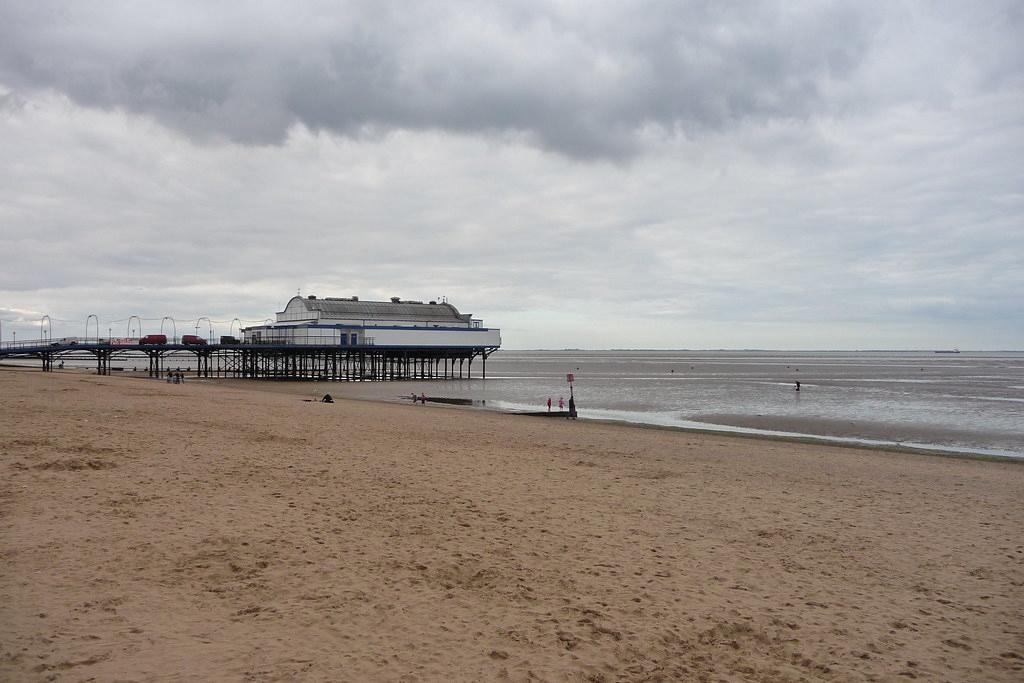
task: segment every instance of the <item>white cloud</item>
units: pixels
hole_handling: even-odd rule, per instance
[[[1024,102],[1011,6],[990,4],[967,16],[952,7],[926,15],[916,5],[863,8],[839,3],[794,10],[769,4],[740,13],[718,5],[685,12],[669,2],[642,14],[613,4],[586,11],[571,5],[480,5],[467,14],[446,5],[437,13],[374,2],[338,18],[323,4],[291,16],[257,12],[239,27],[225,10],[159,8],[161,29],[140,33],[140,15],[73,4],[74,27],[19,5],[2,9],[13,36],[0,55],[0,236],[9,256],[0,272],[0,315],[6,332],[30,320],[13,309],[46,312],[75,331],[89,313],[120,322],[129,316],[263,320],[299,288],[305,293],[427,299],[440,296],[500,327],[510,347],[1019,347],[1024,331],[1018,292],[1024,291],[1023,207]],[[329,15],[310,24],[308,12]],[[347,86],[324,93],[326,82]]]

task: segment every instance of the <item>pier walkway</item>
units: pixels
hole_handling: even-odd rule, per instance
[[[148,376],[161,377],[167,369],[166,361],[173,353],[194,355],[197,375],[202,377],[294,380],[325,380],[378,381],[471,378],[473,360],[480,358],[480,378],[486,378],[486,360],[498,347],[425,347],[361,345],[348,346],[301,344],[182,344],[178,343],[142,344],[135,340],[119,340],[104,338],[77,338],[70,341],[28,340],[0,344],[0,362],[16,359],[37,359],[42,365],[43,371],[52,371],[61,361],[94,362],[98,375],[109,375],[113,360],[146,359]]]

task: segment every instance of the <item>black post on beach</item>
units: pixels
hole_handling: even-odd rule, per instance
[[[570,393],[568,418],[572,419],[576,419],[577,416],[573,390],[574,374],[572,373],[567,373],[567,379],[570,389]]]

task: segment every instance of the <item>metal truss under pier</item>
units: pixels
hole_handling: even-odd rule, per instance
[[[0,359],[40,359],[43,371],[52,371],[55,360],[95,361],[98,375],[110,375],[111,360],[129,361],[134,358],[147,357],[147,375],[158,378],[169,370],[170,354],[195,356],[196,374],[201,377],[288,380],[384,381],[472,378],[473,360],[480,359],[480,378],[486,378],[486,359],[498,348],[494,347],[414,347],[277,345],[255,344],[229,345],[191,345],[173,344],[151,345],[112,345],[101,340],[71,344],[26,342],[0,347]]]

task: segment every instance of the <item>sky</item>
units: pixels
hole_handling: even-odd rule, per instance
[[[68,2],[0,0],[0,339],[83,335],[91,313],[101,334],[127,335],[137,315],[146,334],[174,321],[177,334],[212,330],[216,335],[270,318],[295,294],[447,301],[502,331],[504,348],[1024,349],[1024,5],[1018,1],[685,1],[261,2]]]

